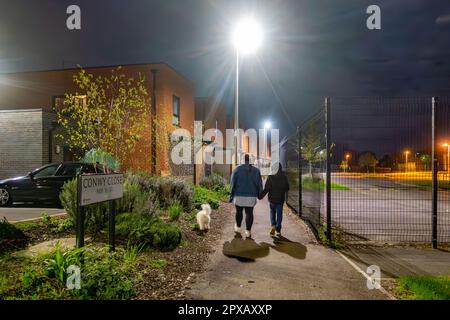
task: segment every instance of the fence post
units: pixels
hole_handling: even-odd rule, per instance
[[[302,158],[302,137],[301,128],[297,126],[298,134],[298,173],[299,177],[298,188],[298,200],[299,198],[298,205],[298,213],[301,218],[302,214],[302,162],[301,164]]]
[[[330,109],[331,105],[329,96],[325,100],[325,112],[326,146],[326,222],[327,228],[326,232],[327,234],[327,238],[330,242],[332,240],[332,236],[331,232],[332,228],[331,221],[331,118]]]
[[[438,187],[438,159],[436,149],[436,129],[438,114],[438,100],[435,96],[432,99],[432,248],[436,249],[438,245],[437,232],[437,225]]]
[[[78,175],[77,180],[77,203],[76,224],[76,248],[80,248],[84,247],[84,214],[84,207],[82,206],[81,199],[81,184],[82,180],[81,175]]]

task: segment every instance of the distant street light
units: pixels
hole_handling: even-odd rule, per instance
[[[268,141],[267,136],[267,129],[270,129],[272,125],[270,121],[266,121],[264,124],[264,156],[267,160],[267,145]]]
[[[346,172],[346,168],[350,166],[349,165],[350,154],[346,154],[345,156],[346,162],[346,166],[344,166],[344,173]]]
[[[447,160],[443,162],[446,163],[446,167],[448,172],[450,172],[450,162],[449,164],[450,156],[450,144],[446,143],[445,144],[444,142],[443,147],[447,147]]]
[[[240,144],[240,139],[238,130],[239,128],[239,72],[240,54],[250,54],[255,52],[261,45],[263,41],[263,33],[259,24],[253,18],[246,18],[236,25],[235,29],[233,31],[232,38],[236,51],[236,84],[235,111],[234,127],[236,136],[235,153],[234,164],[236,165],[238,162],[238,144]]]
[[[405,172],[407,171],[408,163],[408,156],[410,153],[410,151],[406,151],[404,152],[405,154]]]

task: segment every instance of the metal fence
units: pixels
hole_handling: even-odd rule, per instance
[[[328,238],[340,237],[346,240],[400,242],[433,242],[434,246],[439,242],[450,243],[450,104],[447,98],[442,99],[423,97],[385,98],[359,97],[355,98],[327,98],[321,111],[300,126],[296,135],[290,138],[290,147],[286,150],[287,170],[292,188],[288,195],[288,204],[316,229],[326,226]]]
[[[298,212],[302,212],[302,217],[318,232],[325,216],[325,172],[326,166],[325,115],[322,109],[321,111],[308,120],[304,127],[300,129],[289,139],[286,149],[286,171],[290,185],[287,202]]]

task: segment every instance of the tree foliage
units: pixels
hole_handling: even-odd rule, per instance
[[[134,150],[137,142],[141,137],[143,132],[149,124],[150,103],[144,77],[139,74],[139,79],[128,77],[121,73],[121,67],[112,70],[110,76],[95,76],[82,69],[73,78],[74,83],[77,87],[77,93],[66,93],[62,104],[56,106],[57,122],[63,129],[58,136],[67,144],[71,151],[81,157],[88,151],[92,149],[100,149],[110,154],[122,164]]]
[[[325,160],[326,156],[326,151],[323,145],[323,135],[320,134],[318,127],[311,124],[306,130],[302,132],[301,147],[301,151],[302,159],[308,161],[310,174],[312,174],[312,164]],[[298,147],[299,143],[298,138],[296,144],[297,144],[296,151],[300,151]]]
[[[369,168],[372,167],[373,167],[375,171],[375,167],[378,163],[378,161],[375,156],[372,152],[366,152],[362,154],[361,154],[359,158],[359,164],[361,167],[365,167],[367,170],[367,172],[369,172]]]

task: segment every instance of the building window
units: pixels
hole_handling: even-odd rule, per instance
[[[176,126],[180,126],[180,98],[176,96],[173,96],[173,113],[172,124]]]

